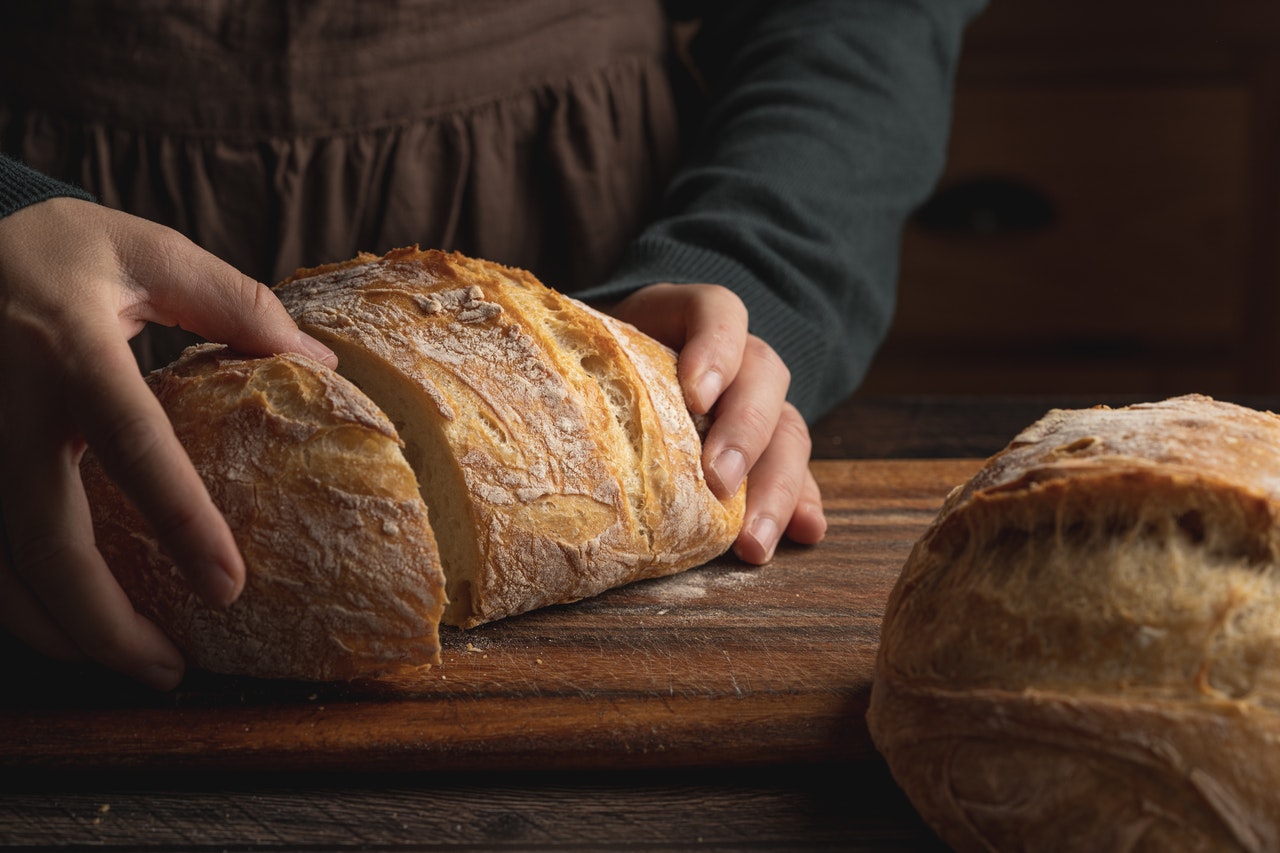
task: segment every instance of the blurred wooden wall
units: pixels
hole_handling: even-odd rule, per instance
[[[898,315],[893,329],[860,394],[896,393],[1080,394],[1205,392],[1224,396],[1280,392],[1280,3],[1275,0],[1071,0],[995,0],[970,30],[959,77],[949,165],[938,192],[911,223],[904,240]]]

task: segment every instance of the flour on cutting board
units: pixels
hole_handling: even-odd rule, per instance
[[[692,600],[705,597],[710,590],[721,590],[725,589],[740,590],[759,583],[759,573],[755,571],[735,571],[723,572],[699,570],[695,569],[671,576],[650,581],[650,590],[656,598],[675,602]]]

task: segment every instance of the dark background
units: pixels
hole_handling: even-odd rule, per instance
[[[1228,399],[1280,393],[1280,4],[1270,0],[1071,0],[994,0],[969,31],[959,76],[949,166],[938,192],[909,226],[904,243],[898,318],[857,398],[909,394],[1120,395],[1134,399],[1197,391]]]

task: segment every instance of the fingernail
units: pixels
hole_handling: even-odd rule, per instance
[[[819,524],[821,533],[825,534],[828,524],[822,504],[807,502],[803,506],[803,511],[817,520]]]
[[[756,519],[750,527],[749,534],[760,547],[764,556],[762,560],[766,562],[771,559],[778,543],[779,537],[778,525],[771,517],[761,516]]]
[[[197,576],[200,580],[203,596],[209,604],[221,607],[229,605],[237,597],[239,585],[236,578],[226,571],[222,566],[215,563],[207,563],[197,568]]]
[[[314,359],[331,367],[336,366],[338,360],[336,354],[327,346],[305,332],[299,330],[299,346],[306,354]]]
[[[696,401],[702,412],[708,412],[719,397],[723,387],[723,378],[717,370],[707,370],[698,380],[695,386]]]
[[[182,681],[183,671],[181,667],[176,668],[168,664],[158,663],[146,667],[134,674],[137,680],[159,691],[166,692],[172,690]]]
[[[710,465],[712,471],[722,488],[722,496],[727,497],[736,494],[746,473],[746,463],[744,455],[739,451],[731,449],[720,453]]]

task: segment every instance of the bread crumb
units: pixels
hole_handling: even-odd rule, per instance
[[[110,811],[111,806],[107,803],[99,805],[98,810],[98,814],[105,814]]]

